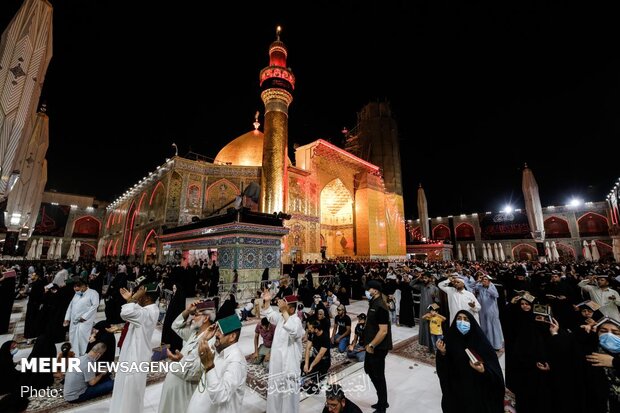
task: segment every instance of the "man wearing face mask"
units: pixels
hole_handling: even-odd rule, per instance
[[[384,413],[389,406],[387,399],[387,389],[385,377],[385,361],[388,351],[392,349],[391,325],[389,318],[389,311],[386,303],[382,296],[381,290],[382,286],[380,282],[376,280],[370,280],[367,284],[366,296],[370,300],[364,335],[367,344],[365,348],[366,354],[364,362],[364,370],[369,376],[377,391],[378,402],[370,407],[376,408],[375,413]]]
[[[79,358],[79,371],[68,370],[65,376],[63,395],[65,400],[72,403],[80,402],[94,398],[112,391],[114,383],[109,377],[106,372],[96,372],[89,368],[89,363],[95,363],[107,349],[105,343],[98,343],[86,354]]]
[[[186,343],[181,350],[173,353],[168,350],[168,357],[175,366],[170,368],[163,385],[159,407],[159,413],[175,411],[185,412],[200,379],[202,372],[198,348],[200,341],[215,319],[215,303],[211,301],[196,301],[189,304],[185,310],[175,319],[171,326],[172,330]],[[216,342],[213,337],[210,344]]]
[[[605,317],[595,325],[598,342],[591,353],[586,356],[586,364],[584,381],[587,387],[583,394],[583,405],[589,413],[603,413],[620,411],[620,400],[617,389],[620,382],[619,368],[620,364],[620,321]]]
[[[81,277],[73,277],[75,294],[69,305],[64,318],[64,327],[69,326],[69,336],[72,347],[74,351],[79,357],[85,354],[91,332],[99,303],[99,295],[95,290],[89,289],[87,285]]]

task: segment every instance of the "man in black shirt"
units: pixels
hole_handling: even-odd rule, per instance
[[[364,334],[366,318],[366,314],[362,313],[358,315],[358,322],[355,328],[354,337],[347,349],[347,357],[352,358],[356,358],[358,362],[364,362],[366,353],[365,348]]]
[[[305,354],[305,360],[301,367],[303,374],[302,378],[304,383],[303,388],[309,393],[319,393],[318,383],[322,377],[326,375],[331,364],[330,351],[330,345],[329,334],[324,331],[321,323],[317,319],[308,323],[308,332],[312,335],[312,339],[307,342]]]
[[[340,304],[337,308],[337,314],[334,319],[334,326],[332,334],[331,342],[333,347],[337,347],[339,352],[342,353],[346,351],[348,344],[350,340],[351,328],[351,319],[346,313],[346,309],[344,305]]]
[[[367,290],[370,296],[370,300],[369,307],[365,329],[365,339],[367,340],[365,361],[364,367],[365,371],[369,376],[377,391],[378,402],[370,407],[376,408],[375,413],[384,413],[389,406],[387,399],[387,389],[385,377],[385,360],[388,351],[392,349],[391,327],[389,317],[389,311],[381,293],[382,286],[380,282],[376,280],[370,280],[367,284]]]
[[[326,401],[325,406],[322,413],[362,413],[361,409],[351,401],[345,397],[344,391],[340,385],[336,384],[331,384],[326,391]]]

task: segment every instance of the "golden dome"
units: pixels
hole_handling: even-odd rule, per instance
[[[215,164],[229,164],[239,166],[262,166],[263,143],[264,137],[263,133],[257,130],[253,130],[240,136],[233,140],[220,150],[215,159]]]

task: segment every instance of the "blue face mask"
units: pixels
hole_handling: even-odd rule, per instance
[[[456,326],[460,333],[464,335],[468,333],[470,330],[470,322],[468,321],[460,320],[456,320]]]
[[[365,294],[368,300],[372,300],[373,297],[372,297],[371,293],[367,290],[366,292],[365,290]]]
[[[611,353],[620,353],[620,337],[617,336],[610,332],[603,334],[599,336],[599,343],[603,348]]]
[[[11,355],[14,356],[18,353],[19,349],[17,347],[11,350],[10,351]]]

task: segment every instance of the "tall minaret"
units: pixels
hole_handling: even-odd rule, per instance
[[[270,61],[268,66],[261,70],[260,75],[261,97],[265,105],[263,158],[262,162],[260,212],[270,213],[277,212],[286,212],[288,191],[287,155],[288,147],[288,108],[293,99],[292,93],[294,88],[295,79],[291,69],[286,67],[287,51],[285,44],[279,40],[281,29],[278,25],[276,32],[277,39],[270,45],[269,50]]]
[[[18,168],[22,160],[16,159],[18,153],[23,152],[20,145],[28,145],[27,141],[36,121],[36,111],[46,72],[52,56],[52,5],[46,0],[25,0],[18,12],[2,35],[0,43],[0,199],[6,197],[20,172]]]

